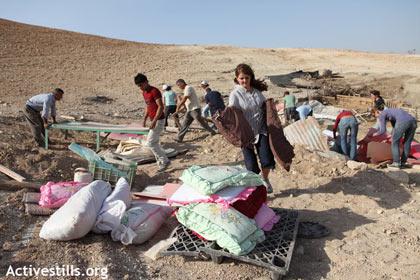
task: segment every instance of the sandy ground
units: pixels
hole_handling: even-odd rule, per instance
[[[343,50],[281,49],[244,49],[220,46],[181,46],[141,44],[31,26],[0,20],[0,162],[32,181],[71,180],[75,166],[86,166],[85,162],[66,148],[72,140],[94,148],[94,136],[87,133],[73,133],[69,139],[54,131],[51,138],[55,143],[50,150],[33,148],[31,136],[20,112],[26,99],[34,94],[47,91],[56,86],[62,87],[66,92],[63,102],[57,106],[59,114],[72,114],[94,120],[115,123],[129,123],[140,119],[144,104],[133,82],[133,76],[140,71],[147,74],[152,84],[172,83],[182,77],[198,89],[199,80],[207,79],[213,87],[227,94],[232,87],[233,69],[239,62],[251,63],[259,77],[302,69],[306,70],[331,69],[345,76],[346,84],[379,88],[387,98],[404,99],[408,103],[419,105],[418,90],[420,86],[420,56],[365,53]],[[409,182],[402,183],[387,176],[387,171],[370,167],[364,171],[349,170],[344,160],[327,158],[298,146],[290,173],[277,168],[271,177],[275,192],[269,199],[269,206],[297,209],[303,219],[322,223],[332,231],[327,238],[309,240],[298,239],[287,279],[420,279],[420,190],[418,186],[420,174],[413,171],[407,174]],[[108,267],[109,279],[269,279],[270,275],[266,269],[228,260],[219,265],[203,260],[173,256],[151,261],[143,256],[144,251],[163,238],[168,237],[176,222],[172,219],[168,221],[154,238],[144,245],[124,246],[111,240],[109,236],[89,234],[80,240],[68,242],[51,242],[40,239],[37,234],[46,218],[25,215],[21,201],[24,190],[15,192],[0,191],[0,278],[15,279],[4,276],[9,265],[16,267],[26,265],[37,267],[72,264],[82,269],[90,267]],[[230,145],[219,135],[210,137],[203,131],[192,131],[187,134],[185,143],[179,144],[172,141],[176,134],[164,133],[162,140],[164,147],[189,148],[188,154],[175,158],[166,174],[157,174],[154,163],[138,167],[134,190],[140,190],[150,184],[160,184],[177,181],[182,171],[193,164],[228,164],[243,161],[240,150]],[[108,103],[88,102],[85,97],[104,95],[114,100]],[[271,86],[267,95],[279,98],[281,89]],[[116,148],[117,141],[107,141],[103,148]],[[362,126],[360,136],[367,130],[367,125]]]

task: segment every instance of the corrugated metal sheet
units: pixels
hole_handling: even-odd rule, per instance
[[[312,150],[328,151],[329,149],[327,142],[327,137],[323,135],[319,125],[316,119],[312,117],[309,117],[305,120],[301,120],[294,123],[284,128],[284,133],[289,142],[293,145],[297,144],[304,145],[308,147]]]

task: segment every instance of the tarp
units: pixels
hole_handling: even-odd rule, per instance
[[[274,84],[281,87],[293,87],[304,88],[308,88],[308,86],[299,85],[294,82],[293,83],[293,79],[298,78],[308,77],[313,78],[317,78],[319,77],[319,73],[318,71],[310,72],[306,72],[301,70],[299,71],[293,72],[288,74],[278,75],[270,75],[266,77]],[[319,88],[315,86],[313,87],[309,87],[312,88]]]

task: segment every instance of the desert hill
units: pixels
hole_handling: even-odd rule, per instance
[[[138,91],[133,82],[133,76],[138,72],[146,73],[151,83],[158,86],[164,83],[174,84],[178,78],[182,78],[196,87],[202,79],[209,80],[211,86],[227,94],[232,87],[233,69],[238,64],[244,62],[252,65],[258,77],[289,72],[302,69],[310,71],[328,69],[338,72],[357,84],[369,84],[380,89],[386,97],[398,93],[410,103],[420,104],[417,94],[420,87],[420,55],[382,54],[330,49],[258,49],[223,46],[183,46],[137,43],[18,23],[12,21],[0,19],[0,100],[13,105],[10,109],[4,108],[4,112],[11,113],[29,97],[37,93],[48,91],[54,87],[62,87],[66,93],[65,101],[75,105],[83,104],[82,98],[89,96],[104,95],[117,101],[113,105],[126,106],[128,111],[135,110],[138,103],[132,101]],[[276,87],[270,87],[270,91],[275,92],[280,90]]]

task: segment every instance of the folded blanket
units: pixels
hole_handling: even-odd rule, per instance
[[[167,201],[169,205],[186,205],[190,203],[207,202],[213,202],[227,205],[232,203],[238,200],[243,200],[247,199],[250,194],[257,188],[255,187],[247,187],[239,186],[227,187],[211,195],[204,195],[200,193],[191,187],[186,184],[182,184],[178,189]]]
[[[264,186],[259,186],[244,200],[237,200],[231,204],[231,206],[249,218],[253,219],[256,215],[261,207],[267,200],[267,194],[266,187]]]
[[[264,230],[265,231],[271,231],[274,225],[280,220],[280,216],[275,213],[272,209],[268,207],[268,205],[264,203],[260,208],[258,212],[254,218],[259,228]]]
[[[196,190],[200,193],[206,195],[211,195],[229,186],[254,186],[263,185],[264,183],[260,176],[239,166],[212,166],[202,167],[194,165],[184,171],[180,178],[183,182]]]
[[[256,244],[265,240],[264,232],[257,227],[255,221],[249,218],[232,208],[224,208],[222,205],[213,203],[195,203],[181,207],[176,214],[178,221],[188,228],[194,231],[203,237],[208,240],[214,240],[221,247],[226,249],[231,253],[237,255],[244,255],[249,253],[255,248]]]

